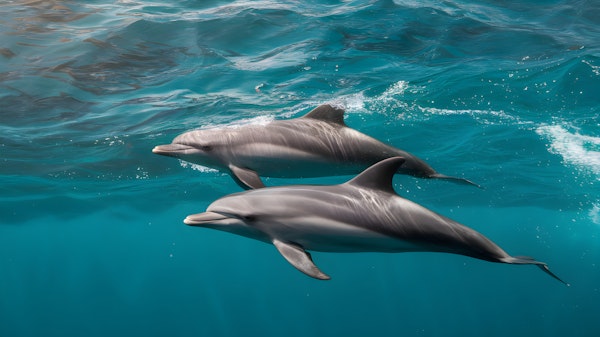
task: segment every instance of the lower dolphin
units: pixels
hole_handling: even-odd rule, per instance
[[[392,147],[347,126],[344,122],[344,110],[330,105],[321,105],[302,117],[288,120],[276,120],[264,125],[250,125],[189,131],[176,137],[171,144],[156,146],[152,151],[157,154],[174,157],[190,162],[228,172],[240,186],[246,189],[265,187],[259,176],[286,178],[311,177],[357,174],[371,165],[384,159],[397,156],[405,158],[405,163],[398,168],[398,173],[424,178],[443,179],[479,186],[466,179],[447,176],[437,172],[423,160],[405,151]]]
[[[229,195],[215,201],[208,207],[206,212],[188,216],[183,222],[189,225],[212,228],[273,244],[289,263],[305,274],[314,278],[325,280],[331,278],[316,266],[307,250],[330,252],[439,252],[459,254],[487,261],[512,264],[534,264],[554,278],[566,284],[548,269],[546,264],[527,257],[513,257],[481,234],[448,218],[433,212],[396,194],[392,185],[392,178],[405,159],[395,157],[384,160],[372,166],[348,182],[339,185],[319,186],[300,185],[257,189]]]

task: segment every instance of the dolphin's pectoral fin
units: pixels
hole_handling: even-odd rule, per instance
[[[274,239],[273,243],[278,250],[285,259],[296,268],[307,275],[320,280],[328,280],[331,278],[321,271],[313,262],[310,254],[301,247],[295,244],[287,243]]]
[[[238,167],[234,165],[230,164],[229,167],[232,173],[232,176],[238,185],[245,189],[256,189],[265,187],[265,186],[256,172],[252,170]]]

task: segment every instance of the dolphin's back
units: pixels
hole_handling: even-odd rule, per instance
[[[374,160],[380,160],[396,154],[393,148],[382,143],[373,138],[348,127],[324,122],[312,119],[299,118],[291,120],[274,121],[265,127],[274,135],[277,135],[283,139],[289,147],[302,149],[327,158],[332,161],[347,162],[367,161]],[[369,154],[369,158],[364,157]]]
[[[347,196],[352,195],[354,196],[345,200],[352,200],[353,204],[348,206],[349,211],[344,214],[345,221],[353,223],[357,226],[395,238],[401,241],[413,243],[415,247],[414,251],[434,251],[461,254],[485,260],[497,262],[501,259],[509,256],[505,251],[481,234],[459,223],[425,208],[409,200],[403,198],[395,194],[367,189],[350,189],[342,184],[339,188],[346,189],[339,194]]]
[[[227,139],[229,149],[223,161],[235,162],[239,166],[249,168],[265,176],[288,178],[299,177],[315,177],[337,175],[347,175],[359,172],[375,162],[399,154],[393,148],[350,128],[312,119],[299,118],[291,120],[277,120],[263,126],[254,126],[250,125],[233,131]]]
[[[280,120],[274,121],[266,126],[266,130],[291,149],[299,149],[313,154],[326,161],[354,167],[348,173],[359,172],[376,163],[388,158],[401,157],[405,159],[405,163],[398,169],[398,173],[407,174],[425,178],[430,177],[437,173],[426,162],[410,153],[391,146],[352,128],[348,127],[344,124],[337,124],[310,118],[299,118],[290,120]]]

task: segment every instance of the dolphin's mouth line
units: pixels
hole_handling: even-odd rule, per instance
[[[206,212],[190,215],[189,215],[184,219],[184,223],[189,225],[198,226],[208,224],[215,223],[226,220],[235,219],[239,220],[243,222],[254,221],[254,216],[245,216],[226,212],[218,211],[208,211]]]
[[[220,215],[226,218],[234,218],[241,219],[241,217],[234,214],[220,211],[211,211],[211,213],[219,214]]]
[[[206,224],[217,223],[221,221],[234,218],[235,219],[241,219],[240,217],[229,213],[223,212],[214,212],[208,211],[206,212],[189,215],[184,219],[184,223],[188,225],[197,226],[205,225]]]
[[[244,222],[254,221],[255,219],[255,217],[251,215],[245,215],[247,216],[230,213],[219,211],[215,211],[211,213],[214,213],[219,214],[228,219],[236,219],[240,220]]]
[[[152,149],[152,152],[156,154],[163,155],[171,156],[179,154],[185,154],[191,152],[196,152],[200,150],[194,146],[186,145],[187,144],[171,143],[173,144],[159,145]]]

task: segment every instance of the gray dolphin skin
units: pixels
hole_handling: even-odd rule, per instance
[[[193,163],[228,172],[241,187],[246,189],[265,187],[259,176],[283,178],[316,177],[339,175],[353,175],[384,159],[397,156],[405,158],[404,164],[399,168],[397,173],[410,175],[422,178],[444,179],[466,184],[477,185],[467,179],[452,177],[438,173],[424,161],[409,153],[385,144],[360,132],[346,126],[344,122],[344,110],[330,105],[321,105],[302,117],[288,120],[276,120],[264,125],[246,125],[234,128],[230,127],[190,131],[177,136],[171,144],[156,146],[152,151],[157,154],[178,158]]]
[[[324,280],[331,278],[315,265],[308,251],[338,252],[439,252],[459,254],[487,261],[512,264],[534,264],[560,282],[567,284],[550,271],[545,263],[526,257],[513,257],[481,234],[450,219],[431,211],[396,194],[392,185],[392,177],[406,160],[396,157],[384,160],[372,166],[348,182],[338,185],[313,186],[307,185],[262,188],[229,195],[213,202],[204,213],[189,215],[183,222],[188,225],[217,229],[268,243],[272,243],[289,263],[302,272],[314,278]]]

